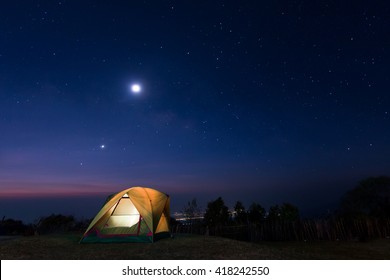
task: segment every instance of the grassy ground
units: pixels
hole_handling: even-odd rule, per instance
[[[21,237],[17,238],[0,240],[0,259],[4,260],[9,259],[125,259],[298,259],[390,259],[390,239],[365,242],[331,242],[327,241],[319,242],[264,242],[256,244],[216,237],[208,237],[192,235],[183,235],[170,239],[163,239],[153,244],[137,243],[107,244],[78,244],[80,235],[51,235],[45,236]]]

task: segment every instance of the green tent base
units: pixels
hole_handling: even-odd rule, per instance
[[[89,235],[84,237],[82,241],[82,243],[130,243],[128,242],[137,243],[152,243],[157,241],[161,239],[168,238],[170,237],[170,233],[166,232],[161,232],[163,233],[158,233],[154,235],[154,239],[152,236],[145,236],[125,235],[103,236],[99,235],[96,233],[92,233]]]

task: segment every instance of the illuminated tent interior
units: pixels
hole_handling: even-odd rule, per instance
[[[108,242],[152,242],[158,239],[169,236],[170,199],[168,195],[150,188],[137,187],[133,187],[112,195],[108,197],[104,205],[92,221],[81,239],[80,243]]]

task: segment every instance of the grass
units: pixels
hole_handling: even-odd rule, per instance
[[[80,236],[75,234],[65,234],[63,235],[55,235],[24,237],[0,240],[0,259],[36,259],[53,260],[102,259],[116,260],[123,259],[294,259],[298,260],[319,259],[390,259],[390,240],[386,239],[363,242],[341,241],[337,242],[331,241],[301,242],[272,242],[250,243],[217,237],[209,237],[193,235],[179,235],[172,239],[163,239],[153,244],[137,243],[93,244],[78,244]]]

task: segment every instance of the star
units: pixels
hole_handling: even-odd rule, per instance
[[[105,145],[103,144],[101,145],[100,146],[101,149],[105,149]]]

